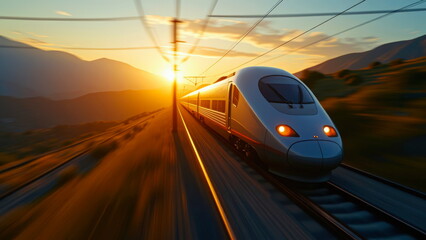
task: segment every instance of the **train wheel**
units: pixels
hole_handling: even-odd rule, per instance
[[[256,150],[250,145],[246,143],[245,143],[244,147],[242,150],[244,154],[244,158],[247,160],[252,162],[264,169],[268,169],[267,165],[261,160],[257,154]]]
[[[245,158],[251,161],[255,160],[255,154],[256,156],[255,150],[249,145],[250,144],[244,143],[244,145],[242,149],[242,150],[244,154]]]
[[[242,140],[238,138],[236,138],[234,137],[232,141],[234,147],[237,151],[241,152],[243,149],[244,145]]]

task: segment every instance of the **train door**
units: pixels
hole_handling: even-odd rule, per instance
[[[227,101],[228,103],[227,120],[227,129],[228,133],[231,133],[231,120],[232,104],[232,91],[234,87],[234,85],[232,84],[230,84],[228,90],[228,97]]]

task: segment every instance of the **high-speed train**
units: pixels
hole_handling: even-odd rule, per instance
[[[209,126],[215,131],[230,141],[238,149],[244,152],[247,157],[256,155],[269,172],[292,180],[306,182],[323,182],[328,180],[332,170],[338,166],[342,160],[343,149],[341,138],[337,129],[314,95],[306,85],[296,77],[284,70],[268,67],[246,67],[229,76],[221,78],[215,83],[185,95],[180,99],[180,103],[197,118]]]

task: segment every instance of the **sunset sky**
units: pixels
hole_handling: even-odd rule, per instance
[[[60,47],[111,48],[155,46],[138,20],[89,22],[31,21],[0,20],[0,35],[44,49],[48,49]],[[315,45],[262,64],[282,68],[290,72],[295,72],[334,57],[348,53],[367,50],[384,43],[415,38],[426,33],[426,12],[413,12],[409,13],[397,13]],[[66,1],[42,0],[34,1],[14,0],[0,2],[0,16],[84,18],[129,17],[138,15],[134,1],[104,0],[82,0]],[[265,52],[325,20],[331,16],[319,17],[275,18],[266,18],[226,57],[204,74],[212,78],[217,75],[241,64],[260,54]],[[205,33],[198,47],[189,60],[180,66],[181,75],[200,75],[221,56],[256,22],[259,18],[211,18]],[[92,60],[100,58],[109,58],[124,62],[140,69],[165,76],[172,66],[164,61],[155,49],[147,50],[98,51],[76,50],[60,50],[69,52],[85,60]],[[246,65],[256,65],[270,58],[285,54],[292,50],[355,25],[376,17],[381,14],[372,15],[356,15],[340,16],[300,37],[290,43]],[[172,52],[170,20],[176,15],[175,0],[141,0],[149,24],[157,41],[167,55],[171,57]],[[181,0],[180,18],[184,21],[180,26],[180,40],[186,41],[180,45],[181,54],[180,58],[184,58],[194,42],[212,3],[210,0]],[[312,13],[323,12],[339,12],[359,2],[351,0],[285,0],[270,13],[273,14]],[[278,1],[274,0],[219,0],[212,14],[228,14],[237,15],[250,14],[263,15]],[[370,0],[362,3],[349,11],[394,10],[417,1],[409,0],[390,1],[386,0]],[[426,8],[426,4],[422,3],[412,8]]]

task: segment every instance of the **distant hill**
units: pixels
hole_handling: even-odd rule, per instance
[[[18,97],[36,97],[40,96],[55,99],[63,99],[74,98],[86,94],[96,92],[150,89],[155,89],[165,87],[169,84],[166,80],[156,75],[141,70],[124,63],[104,58],[92,61],[85,61],[69,53],[58,51],[46,51],[18,42],[0,36],[0,46],[16,46],[25,48],[0,48],[0,95]]]
[[[313,70],[325,73],[331,73],[346,69],[352,69],[350,70],[360,69],[368,66],[371,62],[376,61],[387,63],[398,58],[407,59],[412,59],[424,56],[426,56],[426,35],[410,40],[395,42],[382,45],[366,52],[354,53],[349,54],[334,58],[312,67],[306,69],[309,70]],[[295,73],[299,77],[301,72]]]
[[[116,92],[106,92],[94,93],[73,99],[65,100],[52,100],[40,97],[28,98],[19,98],[4,96],[0,96],[0,131],[12,132],[23,131],[38,128],[48,128],[58,125],[83,123],[97,121],[119,121],[140,113],[154,110],[171,105],[170,91],[163,90],[131,90]]]

